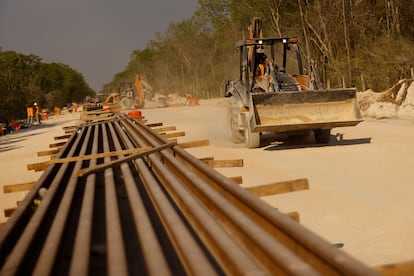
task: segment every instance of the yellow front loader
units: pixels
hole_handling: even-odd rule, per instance
[[[253,37],[237,42],[236,46],[240,56],[240,74],[237,80],[224,82],[224,96],[229,98],[228,119],[234,141],[244,141],[248,148],[255,148],[259,146],[261,134],[268,132],[291,134],[313,132],[317,143],[329,143],[331,129],[335,127],[354,126],[362,121],[354,88],[340,89],[323,89],[320,83],[316,69],[311,60],[306,69],[303,65],[297,37],[267,38],[255,38],[262,35],[257,30],[251,33]],[[256,28],[261,26],[256,18],[255,24]]]

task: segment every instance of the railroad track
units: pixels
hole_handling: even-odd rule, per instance
[[[118,114],[109,120],[85,125],[77,129],[56,157],[56,162],[50,164],[25,199],[14,212],[0,232],[0,275],[85,275],[89,274],[110,275],[183,275],[250,274],[333,275],[337,274],[356,275],[376,275],[375,271],[328,243],[285,215],[279,212],[190,154],[174,142],[170,141],[137,119]],[[86,157],[79,160],[73,157]]]

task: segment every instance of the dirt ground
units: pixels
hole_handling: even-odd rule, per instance
[[[246,149],[243,144],[234,144],[231,140],[226,121],[226,99],[216,99],[208,101],[202,101],[200,106],[179,106],[164,108],[143,109],[142,113],[149,122],[163,122],[165,126],[172,125],[177,127],[177,131],[185,131],[186,135],[177,139],[182,142],[204,139],[210,139],[210,146],[190,149],[191,153],[198,157],[213,156],[217,159],[244,159],[244,167],[219,169],[225,176],[243,176],[243,187],[272,183],[279,181],[308,178],[310,186],[308,190],[266,197],[262,199],[284,212],[298,211],[302,224],[330,242],[335,243],[344,243],[344,250],[356,258],[370,266],[414,260],[414,171],[411,166],[414,159],[414,122],[392,119],[377,120],[367,119],[356,127],[333,129],[329,145],[319,146],[314,144],[312,136],[284,144],[275,143],[271,144],[265,143],[259,149]],[[75,125],[79,117],[78,112],[52,118],[41,125],[0,138],[0,168],[2,168],[1,185],[22,183],[38,179],[41,174],[26,170],[26,164],[46,161],[48,157],[37,157],[37,151],[48,150],[48,145],[57,142],[52,139],[63,134],[62,126]],[[25,193],[5,194],[0,190],[0,209],[13,207],[23,197]],[[0,221],[5,221],[4,214],[0,213]]]

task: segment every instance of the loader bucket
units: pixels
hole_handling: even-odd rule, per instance
[[[331,129],[335,127],[354,126],[361,122],[362,120],[357,102],[355,89],[332,89],[324,90],[274,93],[270,92],[262,93],[252,93],[251,97],[254,114],[252,121],[252,132],[264,132],[269,131],[282,132],[321,129]]]

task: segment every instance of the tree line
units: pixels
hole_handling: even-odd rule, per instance
[[[41,61],[41,58],[35,55],[26,55],[12,51],[2,51],[0,48],[0,116],[13,120],[25,118],[26,114],[26,108],[36,102],[42,108],[48,108],[53,110],[54,106],[63,107],[73,101],[78,102],[82,101],[86,96],[93,96],[95,93],[86,82],[81,74],[67,65],[60,63],[45,63]]]
[[[402,78],[412,78],[414,63],[414,3],[409,0],[247,0],[199,0],[199,7],[192,17],[177,23],[171,23],[165,32],[156,33],[156,39],[148,42],[145,49],[133,51],[124,70],[116,74],[111,82],[104,85],[103,91],[118,87],[119,82],[131,81],[136,73],[141,74],[159,93],[190,93],[204,98],[220,96],[220,86],[223,80],[237,78],[239,65],[238,56],[235,52],[235,42],[247,36],[247,27],[253,16],[262,17],[265,37],[288,36],[299,36],[305,57],[315,59],[321,79],[325,86],[334,87],[356,87],[360,90],[370,88],[376,91],[384,90]]]

